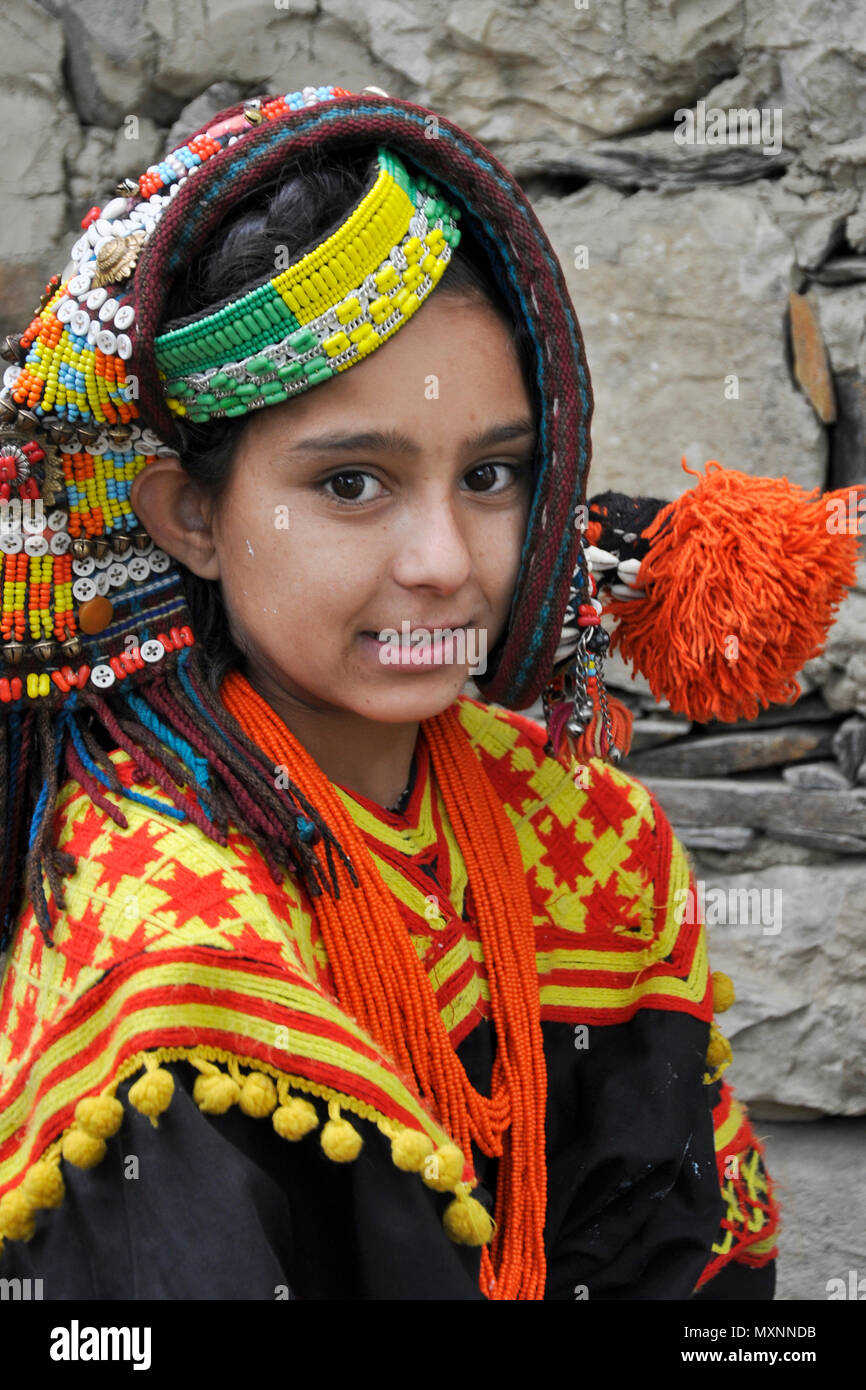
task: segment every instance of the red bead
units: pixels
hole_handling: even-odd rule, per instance
[[[93,222],[94,222],[101,216],[101,208],[97,206],[92,206],[80,223],[83,230],[87,230]]]

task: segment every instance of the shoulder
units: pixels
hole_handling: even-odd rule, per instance
[[[539,974],[546,1017],[616,1022],[645,1007],[674,1008],[708,1018],[708,972],[703,927],[681,911],[693,876],[688,856],[653,794],[637,778],[595,757],[573,768],[570,757],[552,758],[545,754],[546,732],[539,724],[498,707],[461,698],[459,716],[515,830],[527,876],[536,929]]]
[[[100,793],[105,805],[97,805],[77,781],[69,779],[59,791],[55,812],[55,844],[73,858],[74,868],[60,880],[62,895],[54,894],[44,870],[43,879],[55,950],[47,955],[66,962],[62,972],[46,971],[41,934],[31,904],[25,901],[10,949],[9,962],[48,988],[48,974],[64,995],[73,979],[75,995],[110,971],[148,953],[217,948],[269,956],[289,949],[285,924],[294,909],[300,910],[300,889],[288,874],[277,884],[261,854],[252,842],[231,824],[224,845],[183,814],[159,785],[138,772],[130,756],[120,749],[109,753],[124,794],[102,787]]]
[[[652,793],[637,778],[597,757],[577,765],[566,752],[555,758],[545,752],[547,737],[545,728],[532,719],[497,705],[486,705],[465,695],[457,700],[457,715],[490,778],[513,813],[520,812],[519,820],[550,816],[568,822],[591,815],[597,833],[608,827],[618,835],[630,836],[644,824],[652,830],[666,820]]]

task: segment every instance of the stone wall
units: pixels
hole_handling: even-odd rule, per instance
[[[0,330],[21,330],[49,272],[61,269],[82,214],[217,110],[242,96],[333,81],[356,91],[368,83],[443,112],[484,141],[523,180],[564,264],[587,344],[596,402],[591,493],[613,488],[671,499],[693,484],[679,460],[702,470],[706,460],[827,490],[866,478],[866,34],[861,7],[839,0],[464,0],[433,8],[418,0],[4,0],[0,20],[0,119],[6,134],[0,177]],[[725,1021],[734,1045],[737,1091],[768,1119],[858,1115],[866,1111],[866,1074],[862,1046],[866,858],[866,571],[843,607],[824,654],[805,668],[802,699],[744,726],[689,726],[611,662],[608,673],[638,714],[629,768],[657,792],[707,888],[737,901],[739,889],[781,893],[781,918],[710,924],[712,964],[730,971],[740,998]],[[733,111],[760,116],[749,140],[732,138]]]

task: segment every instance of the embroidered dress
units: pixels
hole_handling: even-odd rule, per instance
[[[132,760],[118,748],[110,754],[121,783],[150,798],[150,805],[122,800],[129,827],[123,830],[71,780],[57,798],[57,842],[80,862],[61,912],[46,885],[55,948],[46,949],[31,906],[19,918],[0,997],[0,1084],[4,1114],[0,1189],[20,1201],[21,1238],[6,1241],[0,1276],[43,1277],[46,1298],[328,1298],[479,1299],[479,1248],[451,1240],[442,1225],[453,1186],[442,1181],[435,1159],[449,1151],[450,1136],[374,1041],[340,1007],[313,904],[294,876],[275,882],[260,852],[233,827],[226,848],[172,816],[160,786],[135,777]],[[693,880],[687,857],[653,795],[629,774],[592,758],[583,786],[544,751],[545,731],[519,715],[461,696],[459,723],[516,831],[532,907],[547,1086],[546,1299],[658,1299],[772,1297],[778,1217],[760,1146],[723,1073],[731,1056],[713,1021],[713,999],[724,1008],[726,980],[710,974],[704,927],[677,907]],[[429,979],[445,1026],[474,1087],[488,1096],[498,1047],[468,874],[438,788],[422,724],[408,792],[393,812],[346,788],[337,788],[394,900]],[[499,1164],[473,1144],[473,1194],[492,1210]],[[409,1172],[400,1143],[409,1131],[428,1135],[430,1154]]]

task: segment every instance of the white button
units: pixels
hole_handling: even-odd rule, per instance
[[[71,544],[71,538],[67,532],[63,531],[58,531],[50,540],[49,545],[50,551],[56,555],[61,555],[67,552]]]
[[[85,301],[88,309],[95,310],[99,309],[109,296],[106,288],[100,287],[90,291],[87,296]]]
[[[93,684],[100,688],[107,688],[114,684],[116,678],[114,673],[110,666],[101,664],[94,667],[91,672],[90,679]]]
[[[88,452],[96,456],[101,456],[109,450],[110,446],[110,441],[107,433],[100,433],[95,441],[89,447]]]
[[[40,556],[46,554],[49,549],[49,544],[45,537],[41,535],[28,535],[24,541],[24,549],[27,554],[33,556]]]
[[[119,331],[125,330],[134,322],[135,312],[132,306],[127,304],[118,308],[114,316],[114,322],[115,328]]]
[[[0,531],[0,551],[9,555],[19,553],[23,548],[24,544],[24,540],[20,531],[5,530],[7,531]]]
[[[71,278],[66,286],[69,294],[78,296],[86,292],[89,287],[89,278],[80,273]],[[71,255],[73,260],[78,261],[89,246],[88,239],[83,237],[72,246]]]
[[[99,320],[106,323],[113,319],[118,307],[119,300],[113,298],[108,298],[102,305],[99,310]]]
[[[54,531],[60,531],[65,529],[68,524],[69,517],[67,512],[61,509],[54,509],[50,513],[47,519],[47,523],[50,529]]]
[[[78,307],[77,300],[70,298],[66,298],[55,310],[56,316],[60,322],[65,323],[70,322],[73,316],[77,311]]]
[[[84,577],[92,575],[95,569],[95,562],[92,556],[72,559],[72,569],[74,574]]]
[[[80,602],[85,602],[95,597],[97,592],[95,583],[90,578],[81,578],[76,580],[72,587],[73,596]]]
[[[117,588],[122,586],[126,583],[128,575],[126,566],[115,560],[109,567],[106,572],[110,585]]]
[[[130,578],[139,583],[147,579],[150,572],[150,565],[148,559],[142,556],[136,556],[127,564],[127,571]]]
[[[171,562],[171,558],[164,550],[155,547],[148,557],[150,567],[153,572],[159,574],[166,572],[170,568]]]
[[[99,596],[103,596],[107,595],[111,587],[110,581],[106,572],[96,572],[95,581],[96,591]]]
[[[116,342],[116,351],[118,356],[123,360],[128,360],[132,355],[132,344],[130,338],[125,334],[122,333],[117,335]]]
[[[153,453],[161,446],[161,440],[150,429],[146,428],[141,431],[140,440],[141,451],[148,454]]]
[[[100,330],[98,320],[92,320],[88,329],[86,337],[88,345],[92,347],[96,345],[96,340]]]
[[[91,322],[89,314],[85,310],[79,309],[73,315],[70,321],[70,326],[73,333],[77,336],[85,336],[89,330]]]
[[[114,230],[110,221],[102,215],[94,224],[97,232],[100,237],[110,237],[114,235]]]
[[[107,570],[114,561],[114,554],[109,550],[104,555],[93,557],[96,570],[100,571]]]
[[[22,519],[22,529],[26,535],[41,535],[45,528],[45,521],[42,515],[33,516],[29,514],[29,510],[25,509]]]
[[[165,653],[165,646],[157,639],[149,639],[142,644],[140,648],[140,653],[144,661],[151,663],[159,661]]]
[[[8,388],[14,386],[22,370],[19,366],[11,365],[5,369],[3,378],[4,386]]]
[[[117,340],[115,334],[107,329],[100,330],[96,337],[96,345],[103,354],[108,355],[112,355],[116,352],[117,344]]]

